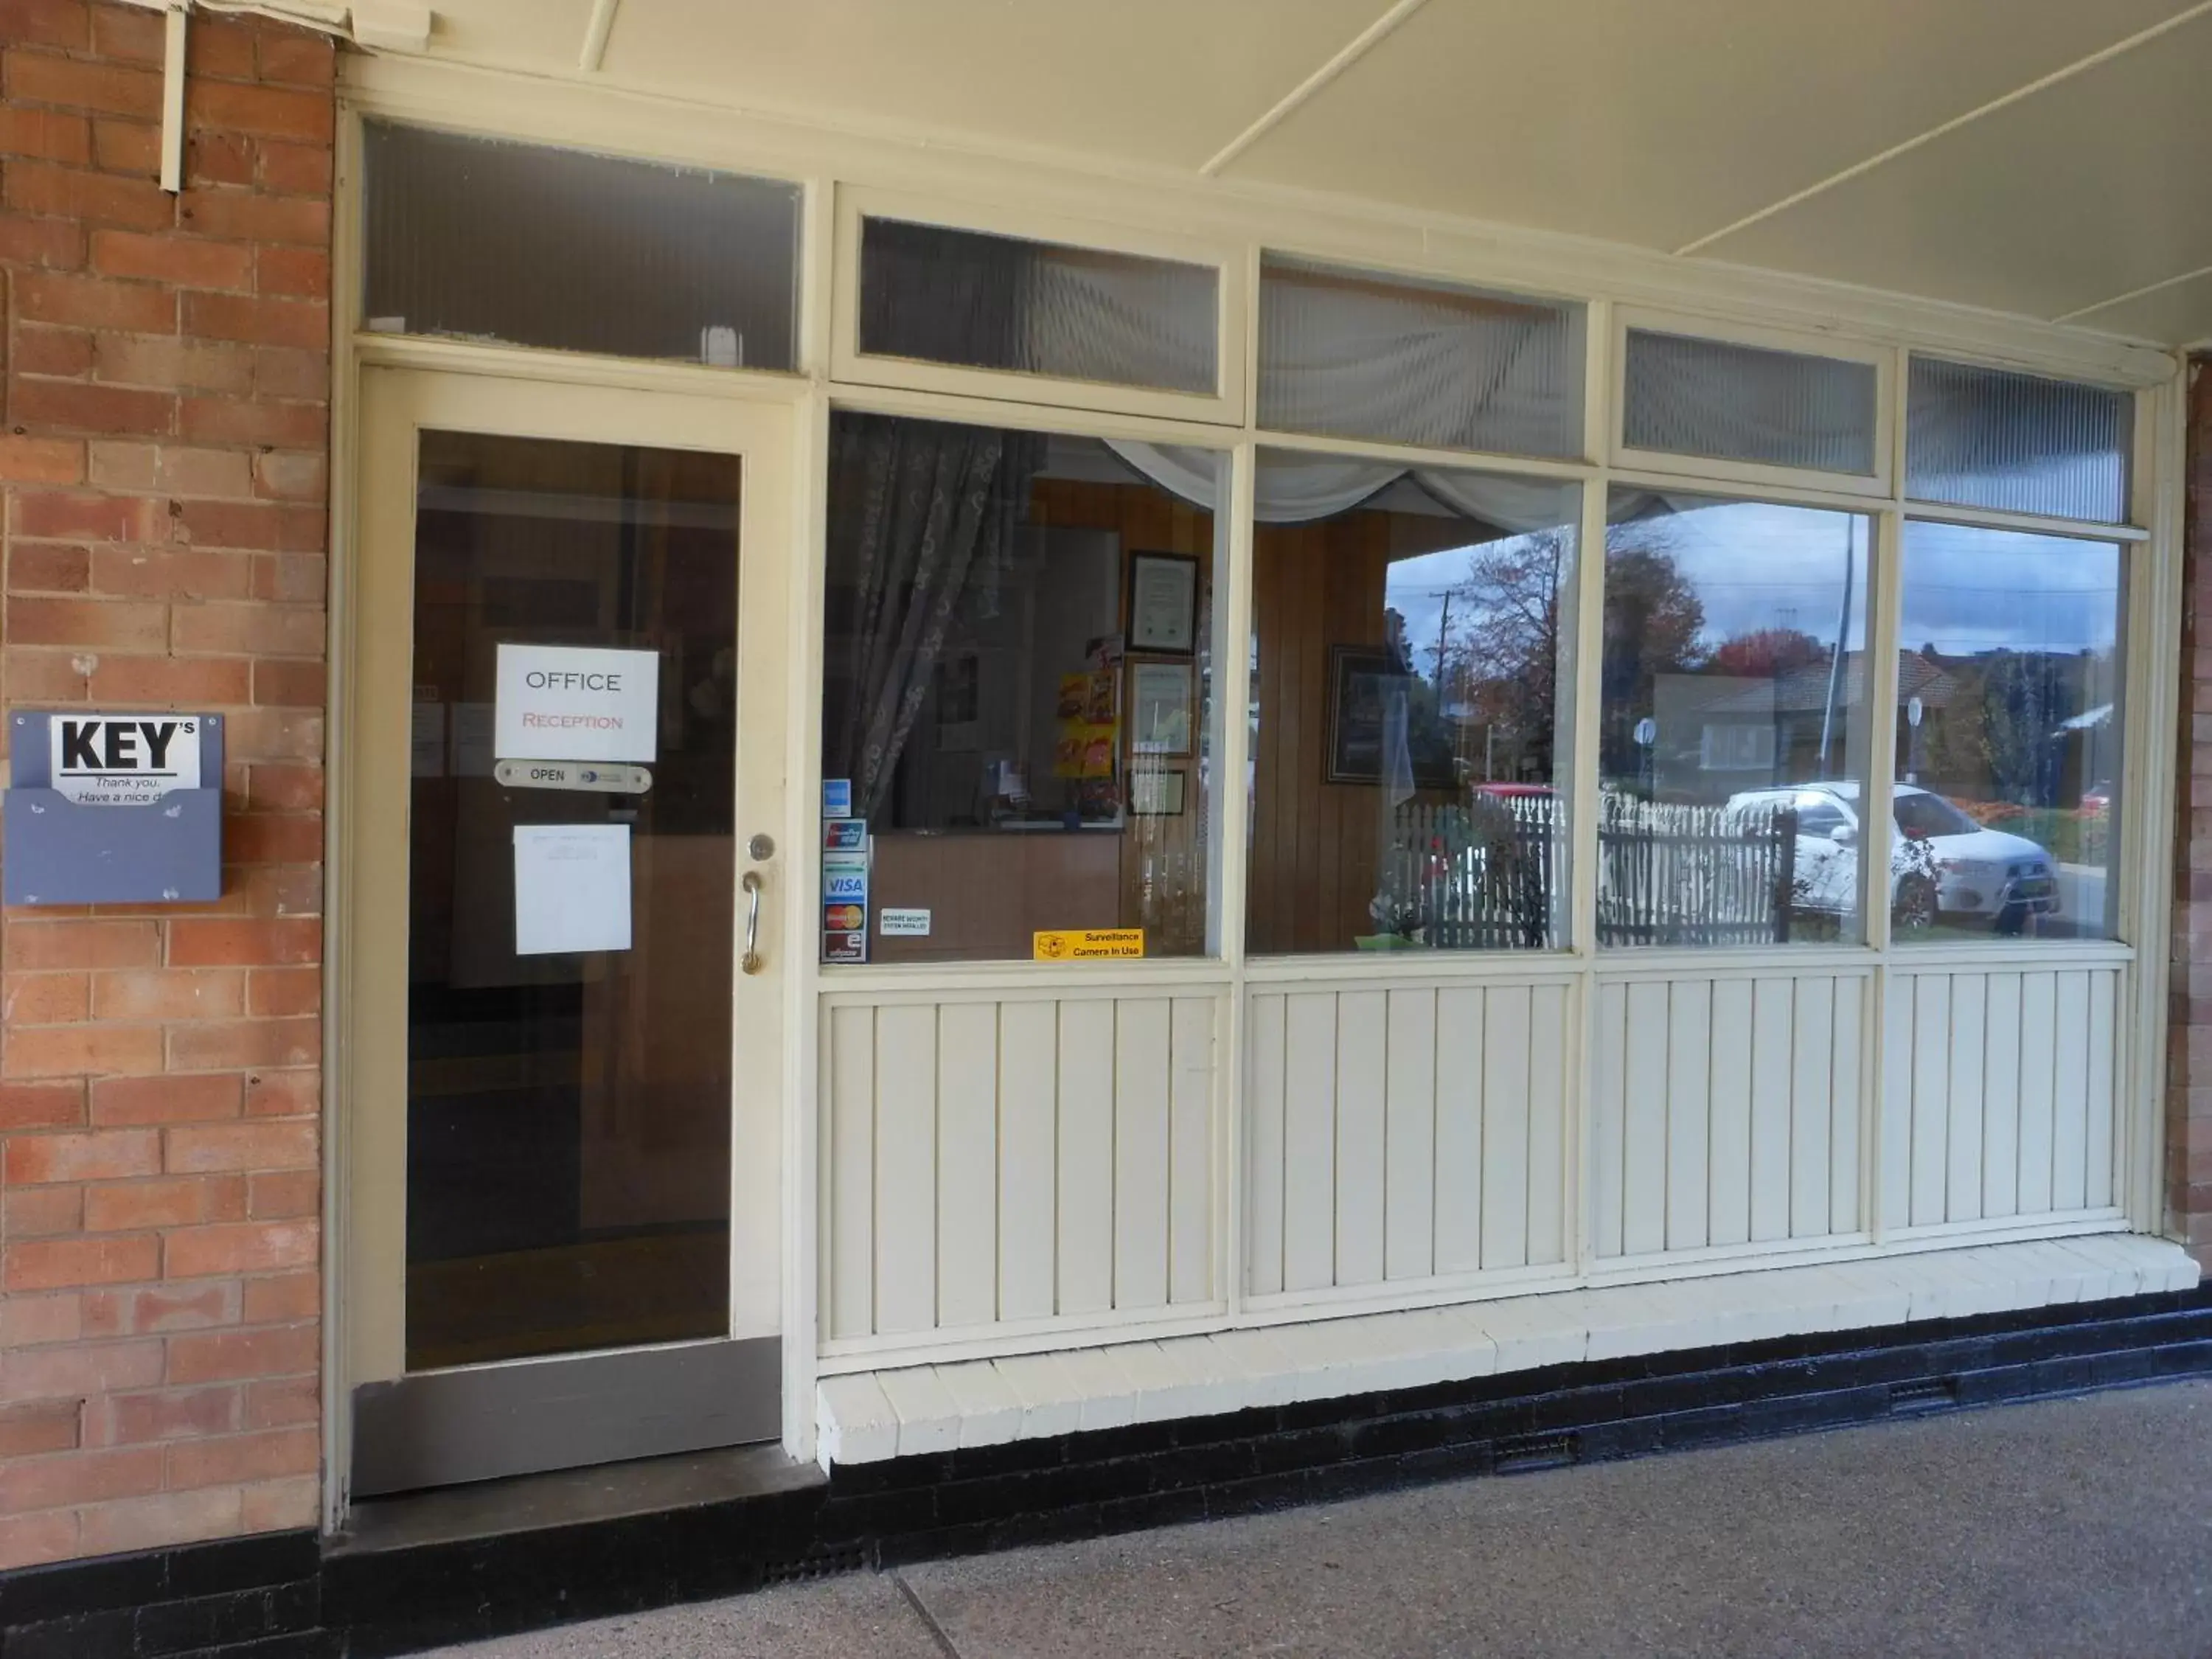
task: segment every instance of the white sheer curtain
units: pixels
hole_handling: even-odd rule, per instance
[[[1450,509],[1516,533],[1552,527],[1559,523],[1559,483],[1453,469],[1408,468],[1395,464],[1326,457],[1308,458],[1276,451],[1263,459],[1255,483],[1255,517],[1260,523],[1303,523],[1332,516],[1358,506],[1401,478],[1410,477]],[[1109,446],[1122,461],[1163,488],[1211,512],[1218,507],[1217,457],[1212,451],[1108,440]]]

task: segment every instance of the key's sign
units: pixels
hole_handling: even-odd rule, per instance
[[[201,787],[201,738],[199,720],[191,715],[92,714],[49,716],[50,775],[52,787],[75,804],[85,805],[140,805],[152,804],[173,789]]]
[[[659,653],[653,651],[501,644],[497,647],[494,741],[500,760],[653,762],[656,754]]]

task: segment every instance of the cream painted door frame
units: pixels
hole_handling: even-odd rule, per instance
[[[791,843],[786,794],[794,431],[801,415],[793,404],[483,374],[366,366],[361,372],[356,560],[340,650],[345,684],[335,752],[345,870],[337,871],[337,1079],[331,1133],[340,1165],[333,1283],[340,1298],[331,1466],[335,1486],[344,1482],[354,1390],[402,1378],[405,1370],[410,777],[418,434],[424,429],[737,454],[741,463],[737,690],[739,723],[734,852],[740,870],[763,877],[757,933],[762,970],[734,973],[729,1338],[811,1341],[811,1333],[784,1328],[783,1115],[789,1070],[789,906],[806,850]],[[733,951],[745,946],[745,894],[738,893]],[[775,850],[756,861],[747,843],[765,834]],[[560,1362],[530,1360],[465,1368],[474,1372]]]

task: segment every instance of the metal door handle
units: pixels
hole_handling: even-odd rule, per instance
[[[745,926],[744,949],[741,960],[741,970],[747,975],[757,974],[764,964],[757,949],[761,895],[765,882],[757,871],[746,871],[742,878],[742,885],[749,896]]]

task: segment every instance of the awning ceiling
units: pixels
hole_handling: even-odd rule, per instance
[[[592,79],[769,114],[1016,153],[1048,152],[1123,172],[1159,170],[1321,191],[1493,222],[1571,233],[1709,260],[1805,273],[2180,345],[2212,338],[2212,3],[2121,0],[446,0],[433,5],[429,56]]]

